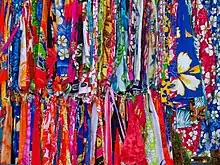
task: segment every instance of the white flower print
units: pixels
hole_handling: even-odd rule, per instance
[[[217,27],[217,16],[212,16],[214,15],[210,16],[210,25],[214,27]]]
[[[180,134],[182,132],[178,129],[176,129],[176,133]]]
[[[173,128],[176,128],[176,123],[177,125],[176,121],[177,123],[176,118],[177,117],[174,117],[172,125]]]
[[[205,24],[200,26],[200,27],[202,31],[202,35],[204,36],[207,32],[208,28],[207,25],[207,21]]]
[[[65,58],[69,58],[69,53],[67,49],[62,49],[58,52],[58,56],[59,55],[61,60],[64,60]]]
[[[214,104],[218,104],[216,105],[220,106],[220,91],[217,91],[214,96],[213,103]]]
[[[186,142],[188,146],[191,146],[193,143],[194,142],[190,139],[189,138],[187,142]]]
[[[219,117],[218,111],[212,111],[211,116],[213,120]]]
[[[67,40],[65,36],[64,35],[60,36],[59,34],[58,39],[58,45],[61,45],[65,47],[67,46]]]
[[[211,14],[213,15],[217,13],[216,10],[217,12],[216,8],[213,7],[211,10]]]
[[[188,88],[189,90],[196,91],[199,86],[201,82],[200,80],[196,78],[194,74],[195,74],[200,72],[200,68],[199,65],[197,65],[192,68],[190,68],[191,62],[192,64],[192,60],[189,56],[188,53],[180,52],[177,58],[177,71],[179,75],[179,77],[175,79],[173,79],[171,83],[172,83],[173,87],[169,89],[174,92],[176,92],[180,95],[183,96],[185,95],[185,88]]]
[[[213,51],[213,46],[210,44],[207,45],[209,46],[205,48],[205,51],[210,55],[208,56],[213,56],[214,52]]]
[[[182,137],[186,138],[186,132],[187,131],[183,130],[181,131]]]
[[[220,145],[220,129],[217,130],[212,132],[212,136],[211,143],[213,144]]]
[[[188,136],[192,137],[192,140],[196,140],[196,139],[198,132],[195,130],[194,130],[188,134],[190,135]]]
[[[61,8],[62,6],[62,0],[55,0],[55,4],[56,8]]]
[[[61,9],[61,15],[64,16],[64,11],[65,10]]]
[[[186,136],[186,130],[183,130],[182,132],[184,139]]]
[[[206,72],[205,75],[205,79],[204,80],[205,84],[208,84],[210,81],[210,72]]]
[[[61,12],[58,10],[56,10],[56,21],[58,25],[61,25],[63,23],[63,19],[61,15]]]
[[[209,137],[208,133],[204,133],[202,141],[202,143],[204,143],[208,142],[209,138]]]

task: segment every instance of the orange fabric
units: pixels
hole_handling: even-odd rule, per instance
[[[18,160],[18,164],[22,164],[22,160],[23,156],[25,143],[26,139],[26,135],[27,123],[27,115],[28,105],[26,100],[26,96],[25,99],[24,97],[21,104],[21,108],[20,123],[20,128],[19,137],[20,137],[19,141],[20,139],[19,144],[19,151]]]
[[[44,1],[43,2],[42,16],[41,27],[42,28],[45,38],[47,38],[47,27],[48,17],[50,5],[50,1],[46,0]]]
[[[10,102],[9,100],[6,104],[6,117],[4,123],[3,137],[2,142],[2,146],[1,157],[0,164],[11,164],[11,149],[12,133],[12,105],[11,107]]]
[[[4,103],[5,103],[7,102],[3,101],[6,97],[6,84],[7,86],[6,81],[4,81],[0,84],[1,88],[1,94],[2,106],[5,107]]]

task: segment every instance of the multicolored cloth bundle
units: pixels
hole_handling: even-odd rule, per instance
[[[213,0],[209,1],[201,0],[94,0],[0,0],[0,164],[48,164],[53,165],[57,164],[116,165],[122,164],[139,165],[175,164],[175,160],[172,131],[176,132],[181,138],[181,144],[192,156],[209,155],[212,151],[220,149],[220,43],[220,2]]]

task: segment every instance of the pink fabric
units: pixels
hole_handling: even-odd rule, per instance
[[[12,42],[15,35],[19,28],[19,25],[17,25],[14,30],[13,30],[11,35],[8,39],[6,43],[4,45],[0,51],[1,52],[3,53],[8,47],[11,42]]]
[[[28,104],[27,119],[27,128],[26,139],[24,151],[22,162],[23,165],[29,165],[30,163],[30,154],[29,156],[30,151],[30,147],[31,143],[30,145],[31,128],[31,106],[29,102]]]
[[[111,134],[112,136],[111,129],[111,111],[110,94],[110,88],[108,88],[105,96],[104,113],[105,120],[104,135],[105,135],[104,138],[104,153],[105,153],[104,155],[106,156],[106,160],[105,164],[112,164],[112,139]]]

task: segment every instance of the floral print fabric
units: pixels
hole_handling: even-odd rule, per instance
[[[186,99],[194,97],[202,96],[203,94],[202,85],[201,72],[198,59],[195,52],[194,41],[193,37],[192,36],[192,28],[190,27],[190,23],[187,5],[186,5],[185,1],[180,0],[178,4],[177,11],[177,17],[176,38],[176,42],[177,42],[175,54],[170,60],[170,64],[169,69],[171,85],[172,98],[173,100],[181,102],[181,99]]]
[[[220,108],[219,103],[220,105],[219,95],[220,91],[219,84],[219,65],[219,51],[220,53],[219,45],[219,41],[217,44],[217,40],[216,37],[219,36],[219,30],[220,24],[219,26],[220,19],[220,15],[219,10],[217,6],[219,6],[219,2],[217,1],[210,1],[209,3],[202,1],[203,6],[208,9],[209,23],[212,36],[212,40],[214,49],[214,52],[216,56],[216,86],[214,91],[212,94],[212,98],[210,102],[209,104],[208,102],[208,108],[207,115],[201,126],[201,132],[200,145],[198,151],[199,154],[206,154],[206,155],[210,154],[210,151],[213,151],[219,148],[220,144],[219,145],[220,135],[220,125],[219,120],[220,116],[220,112],[219,110]]]
[[[219,31],[220,21],[219,2],[215,0],[167,0],[46,0],[0,0],[0,124],[1,128],[0,139],[1,162],[11,164],[75,164],[97,165],[116,164],[175,164],[172,136],[173,131],[180,135],[182,146],[193,155],[204,155],[220,148],[219,140],[220,136],[220,88],[219,81],[220,69],[219,56],[220,52]]]

